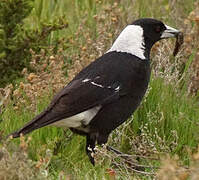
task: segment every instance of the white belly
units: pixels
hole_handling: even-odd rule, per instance
[[[82,125],[86,125],[85,126],[89,124],[89,123],[97,113],[100,110],[101,106],[97,106],[88,110],[75,115],[67,118],[65,119],[60,120],[52,124],[52,125],[60,127],[64,127],[75,128],[81,127]]]

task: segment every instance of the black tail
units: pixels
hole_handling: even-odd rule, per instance
[[[20,135],[24,135],[29,133],[35,130],[48,125],[53,123],[65,117],[64,113],[63,115],[61,115],[56,113],[51,111],[51,110],[48,109],[44,111],[38,115],[36,117],[26,124],[25,125],[25,126],[17,131],[10,134],[9,137],[12,136],[14,138],[20,137]]]
[[[38,115],[31,121],[26,124],[25,125],[25,126],[17,131],[14,132],[9,135],[9,137],[12,136],[14,138],[20,137],[20,135],[24,135],[29,133],[32,132],[32,131],[42,127],[46,125],[47,125],[47,123],[43,123],[41,122],[46,122],[46,121],[48,122],[46,118],[47,117],[46,114],[47,114],[46,111],[43,111],[42,113]]]

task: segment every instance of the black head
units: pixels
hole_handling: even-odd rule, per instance
[[[173,28],[166,25],[162,22],[158,20],[150,18],[142,18],[133,22],[132,25],[137,25],[142,27],[143,31],[143,36],[145,41],[145,45],[149,47],[151,50],[151,48],[155,42],[159,41],[159,40],[167,38],[176,37],[179,32],[179,31]]]
[[[145,38],[149,39],[154,43],[160,40],[161,38],[162,33],[166,30],[166,27],[161,21],[149,18],[142,18],[144,19],[139,19],[133,22],[132,25],[137,25],[142,27],[143,28],[144,36]]]
[[[176,36],[179,32],[179,31],[166,25],[160,21],[155,19],[149,18],[143,18],[135,21],[131,24],[126,27],[120,34],[109,51],[107,52],[113,51],[129,53],[138,57],[141,59],[149,59],[150,53],[151,47],[152,49],[153,44],[160,40],[165,38],[176,37]]]

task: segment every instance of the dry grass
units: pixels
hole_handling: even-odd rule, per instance
[[[167,156],[162,159],[162,166],[161,164],[160,169],[157,173],[157,179],[162,180],[171,180],[169,179],[176,180],[185,180],[189,179],[191,180],[195,180],[199,179],[199,151],[195,153],[191,155],[190,155],[192,159],[189,167],[185,167],[183,166],[178,158],[179,157],[170,158],[172,157]]]
[[[48,176],[48,170],[46,170],[46,168],[50,160],[50,156],[46,154],[46,157],[42,158],[46,161],[39,162],[35,162],[28,158],[28,154],[27,151],[29,142],[31,139],[29,138],[26,142],[23,136],[20,139],[20,146],[18,147],[13,143],[9,141],[5,142],[1,145],[0,154],[0,180],[17,180],[38,179],[46,179]]]

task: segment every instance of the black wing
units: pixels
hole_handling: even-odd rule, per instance
[[[118,89],[119,85],[117,83],[112,84],[112,86],[104,86],[93,81],[88,79],[87,80],[81,79],[77,79],[79,80],[74,80],[58,93],[53,99],[51,103],[46,110],[45,110],[38,115],[31,121],[27,123],[24,127],[17,131],[11,134],[14,138],[19,137],[21,133],[24,135],[36,129],[46,126],[62,119],[65,118],[69,117],[82,112],[98,105],[101,105],[109,103],[119,98],[119,93]]]

